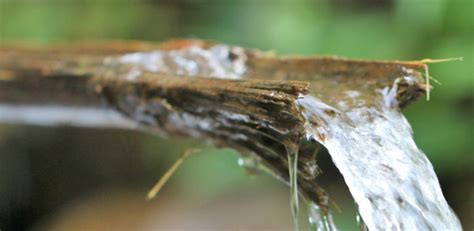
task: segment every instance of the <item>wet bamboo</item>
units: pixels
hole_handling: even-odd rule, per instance
[[[354,61],[329,57],[317,58],[302,58],[296,57],[282,58],[250,50],[245,53],[250,70],[246,77],[240,80],[216,79],[209,76],[178,76],[172,73],[157,73],[143,72],[137,80],[129,81],[121,75],[121,71],[104,69],[104,58],[110,56],[133,51],[144,51],[159,48],[163,50],[175,49],[191,45],[211,46],[202,41],[178,41],[161,46],[137,43],[119,43],[47,48],[0,48],[0,122],[10,122],[48,124],[68,124],[82,126],[101,126],[138,129],[175,135],[195,136],[204,137],[218,145],[232,147],[258,158],[280,178],[284,181],[289,181],[286,152],[290,149],[296,149],[305,138],[302,118],[295,103],[296,98],[311,91],[328,96],[327,101],[337,102],[343,90],[362,86],[372,88],[392,85],[394,80],[410,71],[418,75],[416,71],[425,66],[420,63]],[[315,161],[314,152],[300,150],[298,181],[301,190],[306,197],[321,204],[325,203],[325,195],[315,182],[316,174],[304,166]],[[398,99],[401,107],[419,97],[425,90],[421,82],[413,87],[403,87],[399,89]],[[313,143],[309,149],[316,149],[319,144]],[[229,54],[229,59],[234,59],[233,54]],[[339,84],[335,88],[334,79]]]

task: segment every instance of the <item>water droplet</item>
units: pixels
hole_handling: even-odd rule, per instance
[[[238,158],[238,165],[242,167],[246,167],[253,168],[257,167],[258,163],[254,158],[250,157],[242,157]]]
[[[238,160],[238,165],[244,168],[248,174],[253,175],[254,175],[258,174],[259,170],[263,170],[262,167],[263,167],[260,162],[260,161],[250,156],[245,156],[247,157],[240,157]]]

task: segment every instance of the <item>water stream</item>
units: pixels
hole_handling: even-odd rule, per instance
[[[337,229],[333,220],[332,215],[330,212],[326,214],[322,210],[321,212],[320,206],[312,202],[308,203],[308,214],[309,222],[312,228],[316,231],[336,231]]]
[[[368,229],[361,217],[358,211],[356,215],[356,220],[358,228],[359,228],[359,231],[368,231]]]
[[[289,176],[290,182],[290,197],[291,211],[293,216],[294,226],[294,230],[299,230],[298,220],[299,208],[299,204],[298,185],[297,181],[298,175],[298,170],[297,166],[298,162],[298,151],[288,151],[287,155],[288,161]]]
[[[298,102],[307,121],[318,121],[316,126],[312,123],[307,123],[306,127],[308,139],[313,139],[322,144],[327,148],[335,164],[344,177],[345,181],[359,208],[359,213],[369,230],[462,230],[459,221],[445,200],[436,175],[431,164],[425,155],[416,145],[412,136],[412,130],[406,119],[398,110],[395,94],[396,94],[398,81],[410,79],[398,79],[391,88],[383,89],[373,96],[381,99],[379,105],[373,106],[363,106],[342,110],[326,104],[317,98],[310,96],[301,97]]]

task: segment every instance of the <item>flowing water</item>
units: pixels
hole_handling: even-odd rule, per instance
[[[306,129],[307,138],[323,144],[328,150],[334,163],[342,174],[346,183],[358,206],[360,216],[364,220],[359,223],[361,227],[366,227],[370,230],[461,230],[460,223],[443,196],[438,180],[431,164],[425,155],[416,145],[413,139],[410,125],[398,109],[396,98],[398,83],[415,84],[414,80],[407,76],[396,80],[392,87],[387,87],[377,92],[358,92],[356,88],[348,90],[346,100],[341,100],[338,105],[330,105],[324,100],[309,95],[301,96],[296,102],[307,122]],[[191,47],[173,51],[129,54],[119,58],[121,63],[136,65],[136,70],[130,72],[127,78],[132,80],[138,77],[142,70],[157,72],[172,72],[179,75],[199,75],[223,78],[240,79],[246,72],[246,55],[238,56],[242,59],[229,61],[229,52],[242,53],[240,48],[217,45],[207,49],[196,47]],[[288,152],[288,159],[291,193],[291,208],[295,221],[295,230],[297,230],[298,205],[297,178],[297,152]],[[336,230],[330,214],[321,214],[319,207],[311,203],[309,210],[311,224],[318,230]],[[365,104],[362,95],[370,97],[379,104]],[[242,165],[258,166],[242,159]]]
[[[359,213],[360,212],[357,212],[356,217],[356,219],[357,225],[360,231],[367,231],[368,229],[361,217]]]
[[[298,170],[297,166],[298,162],[298,151],[289,151],[287,152],[288,164],[289,173],[290,185],[290,197],[291,211],[293,216],[294,226],[294,230],[299,230],[298,225],[299,204],[298,185],[297,180],[298,174]]]
[[[318,121],[317,126],[308,123],[306,127],[308,139],[313,139],[322,144],[327,148],[335,164],[344,177],[345,181],[359,208],[359,212],[369,230],[461,230],[460,223],[447,203],[442,193],[438,180],[431,164],[425,155],[416,145],[413,139],[411,127],[403,115],[397,110],[396,103],[397,82],[390,88],[385,88],[379,92],[380,104],[376,106],[368,107],[363,106],[343,111],[329,105],[312,96],[301,97],[298,102],[307,121]]]
[[[311,202],[309,203],[308,204],[308,214],[309,222],[312,227],[315,231],[336,231],[337,229],[335,225],[333,220],[332,215],[330,212],[326,214],[327,213],[322,212],[318,204]]]

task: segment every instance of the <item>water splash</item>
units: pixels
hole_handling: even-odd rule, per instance
[[[422,151],[418,149],[412,137],[412,130],[406,119],[397,109],[396,95],[398,83],[402,81],[409,84],[409,79],[397,79],[392,88],[386,88],[373,96],[380,98],[380,104],[376,106],[362,106],[343,111],[326,104],[315,97],[307,96],[297,99],[303,115],[307,121],[316,121],[306,125],[308,139],[313,139],[321,143],[328,149],[333,161],[340,171],[354,198],[359,207],[359,211],[369,230],[461,230],[460,223],[447,203],[442,193],[438,180],[431,164]]]

